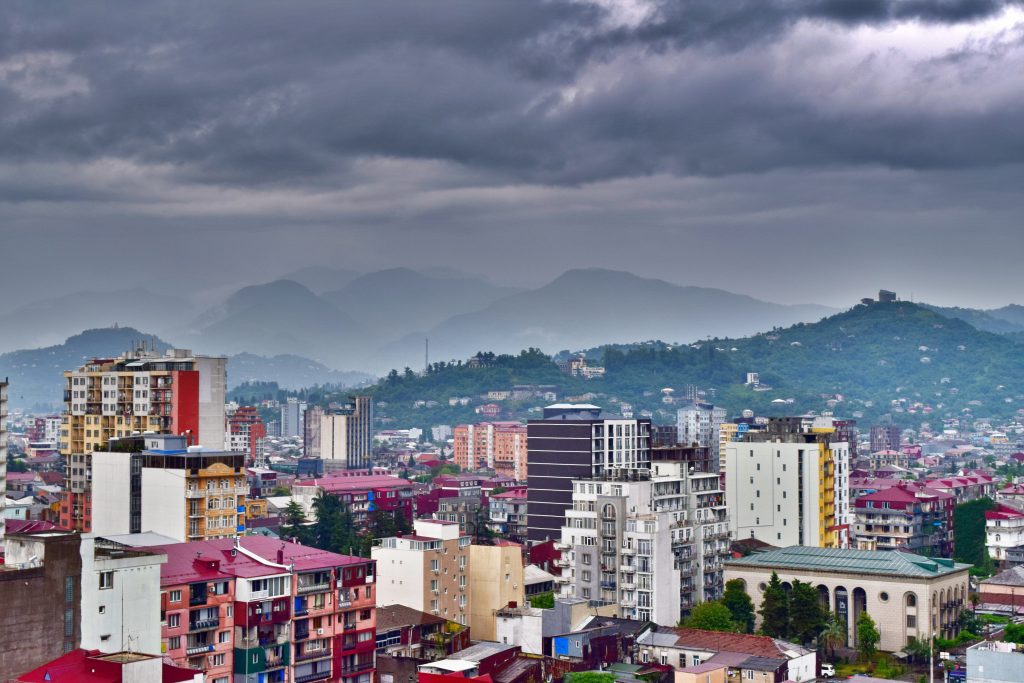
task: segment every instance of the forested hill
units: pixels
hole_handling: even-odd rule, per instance
[[[435,364],[426,375],[394,372],[371,389],[376,401],[387,403],[377,414],[392,418],[395,426],[417,426],[483,419],[471,409],[487,391],[507,389],[516,384],[546,384],[558,386],[559,399],[593,392],[591,400],[613,411],[622,403],[631,404],[636,412],[650,410],[657,422],[667,422],[674,418],[674,406],[661,401],[663,387],[681,391],[689,383],[710,392],[710,396],[734,415],[749,407],[761,414],[789,414],[832,409],[836,414],[871,422],[888,413],[899,423],[914,427],[927,420],[938,426],[942,418],[968,414],[980,417],[1008,418],[1024,405],[1024,363],[1021,346],[1006,337],[978,330],[967,323],[908,302],[864,304],[816,323],[797,325],[740,339],[715,339],[687,346],[652,343],[589,350],[588,361],[606,366],[605,379],[586,381],[561,374],[549,357],[535,351],[494,358],[491,367],[471,368],[464,364]],[[536,398],[518,402],[502,402],[504,418],[525,418],[543,402]],[[743,384],[747,372],[757,372],[769,391],[757,391]],[[472,396],[474,402],[466,408],[448,406],[449,397]],[[434,407],[414,407],[415,401],[437,401]]]

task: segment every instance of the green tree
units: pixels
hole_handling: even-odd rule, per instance
[[[910,637],[907,644],[903,649],[912,661],[921,662],[926,662],[930,655],[930,645],[927,640]]]
[[[297,501],[291,500],[282,512],[283,523],[281,526],[281,537],[289,540],[294,539],[302,543],[308,540],[308,535],[306,526],[307,522],[307,518],[301,505]]]
[[[752,601],[744,587],[744,582],[738,578],[726,582],[722,602],[730,611],[732,619],[742,632],[753,633],[755,621],[755,613]]]
[[[273,489],[272,496],[290,496],[291,492],[289,488],[282,485],[278,485]]]
[[[833,612],[829,612],[826,621],[824,629],[820,632],[819,641],[820,645],[828,650],[830,654],[830,658],[834,660],[835,656],[835,647],[846,644],[848,635],[846,622],[842,620]]]
[[[862,661],[870,661],[875,654],[880,637],[876,624],[868,612],[865,610],[859,614],[856,625],[857,639],[857,649]]]
[[[615,674],[602,672],[583,671],[581,672],[569,672],[564,675],[564,683],[615,683]]]
[[[789,633],[803,644],[810,644],[825,627],[827,614],[823,607],[817,590],[809,583],[795,580],[789,596],[789,612],[790,624]]]
[[[705,601],[694,606],[689,615],[681,624],[686,627],[714,631],[734,632],[738,630],[737,624],[733,621],[731,610],[720,601]]]
[[[529,600],[531,607],[542,609],[552,609],[554,606],[554,593],[550,591],[532,596]]]
[[[759,613],[762,619],[761,630],[763,634],[779,638],[789,637],[789,597],[782,585],[777,573],[773,571],[769,582],[764,592]]]
[[[982,498],[955,506],[953,527],[956,531],[956,541],[954,555],[954,559],[960,562],[970,563],[980,568],[988,567],[993,564],[986,550],[985,512],[995,507],[995,503],[989,498]]]

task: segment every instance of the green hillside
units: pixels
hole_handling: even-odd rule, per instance
[[[478,396],[490,390],[507,389],[514,384],[549,384],[558,386],[559,398],[593,392],[597,403],[614,410],[620,401],[653,413],[657,422],[671,421],[675,407],[661,402],[661,388],[674,388],[678,393],[688,383],[709,391],[713,400],[735,414],[748,407],[763,415],[833,410],[837,416],[857,417],[867,424],[887,415],[907,427],[968,414],[978,417],[1009,418],[1024,405],[1024,365],[1019,344],[1003,336],[977,330],[967,323],[908,302],[862,305],[812,324],[801,324],[740,339],[712,340],[686,347],[655,343],[590,350],[586,357],[607,367],[606,379],[587,381],[562,375],[548,357],[536,351],[496,358],[492,368],[472,368],[462,364],[436,364],[427,375],[394,372],[371,389],[376,401],[386,402],[377,415],[392,419],[394,426],[419,426],[482,419],[469,408],[449,407],[449,396]],[[528,418],[527,409],[543,404],[539,398],[516,403],[503,402],[504,417]],[[746,372],[756,372],[772,390],[759,392],[743,385]],[[435,407],[412,407],[416,400],[438,401]],[[776,399],[792,399],[790,404],[772,404]],[[827,399],[842,399],[830,409]]]

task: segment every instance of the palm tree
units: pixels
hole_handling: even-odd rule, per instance
[[[829,612],[826,620],[824,629],[820,633],[818,639],[821,646],[829,651],[830,655],[830,659],[835,659],[835,649],[837,645],[846,645],[847,641],[847,629],[846,624],[841,621],[834,612]]]

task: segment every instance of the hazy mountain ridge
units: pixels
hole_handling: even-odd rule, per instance
[[[945,307],[926,304],[921,305],[946,317],[962,320],[970,324],[977,329],[1000,334],[1010,335],[1024,333],[1024,307],[1014,304],[995,309],[978,309],[955,307]]]
[[[412,335],[384,349],[373,365],[400,366],[403,358],[415,358],[422,352],[424,336],[429,338],[433,358],[465,358],[480,349],[513,354],[523,348],[536,347],[552,354],[558,350],[648,339],[688,342],[709,336],[739,336],[798,322],[811,322],[837,310],[819,305],[781,305],[713,288],[675,285],[662,280],[642,278],[627,272],[598,269],[570,270],[544,287],[502,297],[482,310],[456,315],[423,334]]]
[[[623,350],[597,346],[586,351],[589,359],[606,367],[605,379],[588,382],[556,372],[552,363],[520,357],[501,364],[509,370],[476,369],[463,365],[439,367],[426,376],[392,376],[383,380],[371,391],[388,405],[380,414],[394,419],[396,424],[421,426],[475,419],[471,405],[462,409],[448,406],[445,399],[450,396],[477,396],[510,382],[556,384],[560,397],[591,392],[601,394],[592,401],[614,411],[624,402],[635,411],[649,410],[659,422],[673,422],[675,406],[662,404],[660,388],[680,389],[689,384],[716,391],[712,399],[736,416],[747,407],[767,416],[831,410],[838,416],[858,418],[864,426],[889,415],[900,424],[917,427],[925,420],[940,428],[941,418],[966,416],[1010,418],[1024,406],[1024,361],[1015,342],[907,301],[890,304],[859,305],[815,323],[803,323],[746,337],[676,346],[643,342]],[[516,404],[504,403],[504,417],[527,417],[526,409],[541,404],[538,398]],[[769,391],[756,391],[744,383],[747,372],[757,372]],[[439,405],[429,409],[411,405],[418,399],[437,401]]]

